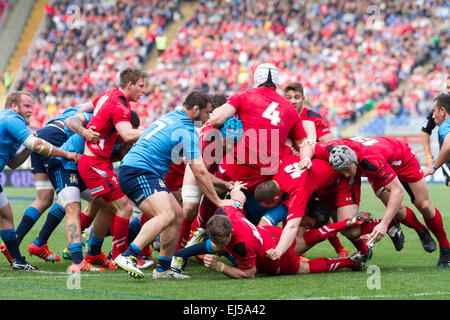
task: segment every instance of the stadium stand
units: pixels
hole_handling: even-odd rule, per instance
[[[421,5],[414,1],[384,1],[378,5],[379,12],[374,16],[368,13],[368,1],[305,1],[303,6],[294,1],[284,0],[273,2],[202,0],[198,4],[194,14],[162,52],[149,72],[149,95],[134,107],[145,125],[177,106],[186,92],[194,88],[201,88],[208,92],[222,91],[230,93],[250,87],[254,67],[264,61],[270,61],[279,67],[282,85],[292,81],[299,81],[304,84],[309,106],[326,117],[332,128],[342,130],[370,112],[375,116],[396,115],[392,121],[406,122],[404,115],[417,116],[423,115],[433,95],[440,90],[439,80],[449,71],[448,26],[449,5],[444,1],[424,1]],[[67,27],[69,0],[53,1],[47,16],[48,22],[15,87],[31,90],[38,99],[37,108],[42,111],[33,124],[38,127],[48,118],[60,113],[66,107],[91,98],[107,88],[114,86],[118,70],[125,65],[144,65],[154,47],[156,35],[162,34],[180,5],[179,1],[160,2],[154,1],[147,5],[137,0],[125,2],[101,1],[95,4],[81,3],[80,28]],[[384,133],[381,121],[376,122],[362,128],[376,128],[378,133]]]
[[[70,0],[54,1],[46,8],[46,24],[34,47],[34,51],[30,55],[17,84],[17,88],[29,90],[37,97],[35,115],[32,126],[41,127],[46,120],[59,114],[67,107],[90,99],[100,92],[115,86],[118,71],[125,66],[139,66],[143,64],[153,47],[155,36],[162,31],[171,20],[178,5],[178,1],[161,2],[157,1],[150,2],[138,0],[123,2],[106,1],[90,2],[86,1],[74,6]]]

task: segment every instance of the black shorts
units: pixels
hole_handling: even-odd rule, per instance
[[[37,131],[37,137],[42,139],[48,142],[57,147],[59,147],[67,140],[67,136],[64,130],[64,125],[60,122],[56,121],[45,126],[41,129]],[[35,152],[32,152],[31,157],[31,161],[32,173],[47,173],[49,167],[58,165],[55,162],[59,161],[54,158],[41,155]]]
[[[155,173],[138,168],[136,168],[125,166],[121,166],[119,170],[119,184],[122,191],[138,206],[149,196],[156,192],[165,191],[170,193],[170,190],[165,186],[164,181],[160,176],[155,174]]]
[[[51,167],[48,171],[48,175],[53,187],[57,193],[61,192],[64,188],[69,187],[76,187],[82,192],[87,189],[86,185],[81,178],[78,171],[71,170],[67,170],[63,167],[61,163],[57,165]]]

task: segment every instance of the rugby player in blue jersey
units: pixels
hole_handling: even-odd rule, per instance
[[[73,152],[68,152],[61,150],[44,140],[35,136],[26,126],[29,125],[32,112],[32,97],[30,93],[23,91],[14,91],[7,96],[4,110],[0,114],[0,171],[2,171],[6,165],[13,169],[18,167],[30,156],[31,152],[36,152],[42,155],[50,157],[61,157],[78,162],[80,155]],[[0,235],[4,242],[5,247],[3,251],[6,257],[10,256],[9,262],[14,269],[33,270],[37,268],[29,264],[21,254],[19,249],[19,245],[13,219],[13,213],[8,200],[0,185]],[[26,148],[18,152],[21,145]]]

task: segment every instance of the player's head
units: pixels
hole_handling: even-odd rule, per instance
[[[278,205],[281,201],[281,192],[279,187],[277,183],[272,180],[268,180],[257,185],[254,192],[254,198],[261,206],[266,207],[272,208]]]
[[[233,231],[232,223],[223,210],[219,208],[216,212],[216,214],[208,220],[205,231],[211,241],[216,247],[216,251],[224,251],[229,242],[230,242]]]
[[[300,114],[301,110],[302,111],[304,104],[305,99],[304,94],[304,90],[302,84],[298,82],[292,82],[285,87],[284,92],[284,97],[292,103]]]
[[[314,199],[308,200],[306,214],[301,223],[303,226],[308,222],[308,228],[319,228],[327,224],[329,220],[330,216],[330,209],[328,205],[321,201]]]
[[[217,93],[211,96],[212,102],[212,110],[213,110],[221,106],[227,102],[228,98],[228,96],[224,93]]]
[[[139,100],[141,96],[145,95],[145,81],[148,76],[146,73],[137,68],[132,67],[128,67],[120,72],[119,77],[119,84],[120,88],[124,93],[129,101],[134,102]]]
[[[7,95],[5,106],[6,109],[10,109],[21,116],[25,119],[27,125],[29,125],[31,120],[32,110],[32,97],[31,93],[24,91],[14,91]]]
[[[255,70],[254,75],[254,86],[257,87],[265,86],[266,87],[270,87],[274,89],[279,85],[279,81],[278,70],[273,64],[269,63],[263,63],[258,66]]]
[[[442,122],[449,118],[450,116],[450,94],[442,93],[435,98],[434,97],[433,108],[433,118],[438,126],[442,124]]]
[[[349,147],[345,145],[335,145],[330,152],[329,163],[332,168],[347,178],[354,177],[356,174],[357,166],[358,162],[356,153]]]
[[[183,104],[183,108],[195,125],[200,126],[207,122],[212,111],[212,101],[211,97],[207,94],[201,91],[195,90],[188,94]]]

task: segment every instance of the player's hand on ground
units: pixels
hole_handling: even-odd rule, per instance
[[[275,248],[273,248],[266,251],[266,256],[272,260],[279,260],[281,257],[281,253]]]
[[[94,125],[83,131],[83,137],[88,141],[94,143],[98,143],[100,139],[100,133],[95,131],[96,127]]]
[[[215,270],[217,267],[219,261],[218,260],[217,256],[212,254],[206,254],[203,259],[203,262],[205,266],[213,270]]]
[[[386,227],[384,223],[379,223],[373,230],[371,234],[370,235],[369,234],[368,245],[372,246],[377,242],[381,240],[387,232],[387,225]]]

